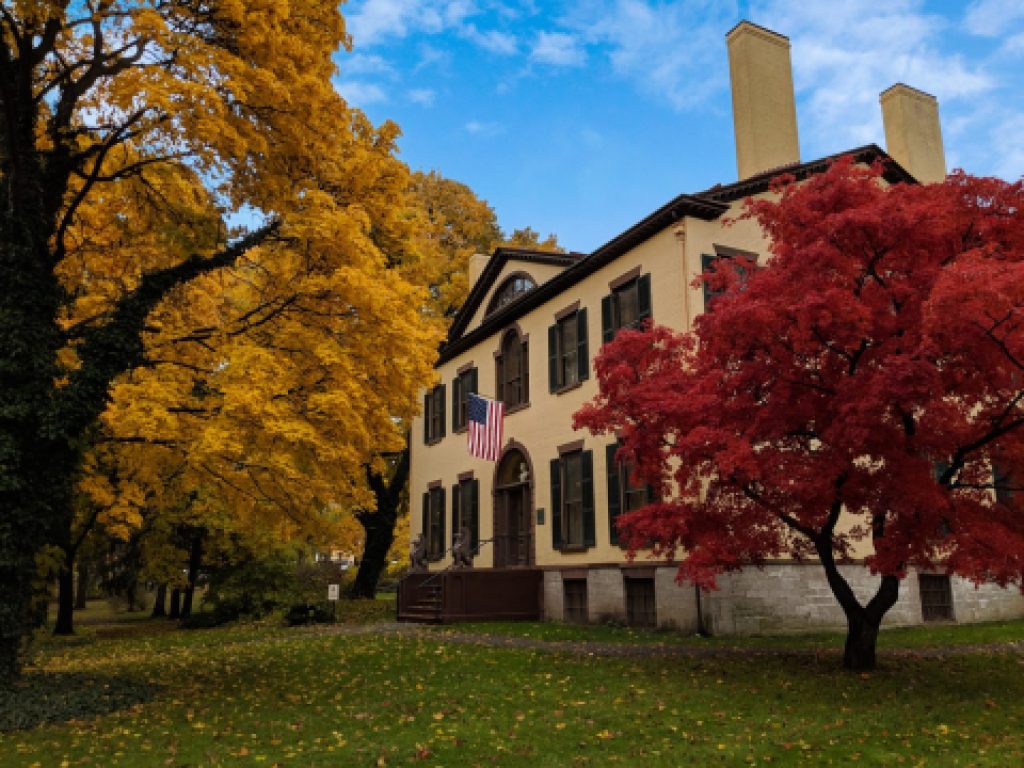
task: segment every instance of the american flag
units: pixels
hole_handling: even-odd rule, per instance
[[[501,450],[504,409],[504,403],[487,399],[471,393],[469,397],[467,410],[468,430],[468,450],[470,455],[496,462]]]

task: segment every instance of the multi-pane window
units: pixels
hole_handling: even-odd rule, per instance
[[[633,511],[650,503],[654,498],[653,488],[634,479],[633,464],[616,459],[619,443],[613,443],[606,448],[606,469],[610,534],[612,544],[620,543],[617,527],[617,518],[623,513]]]
[[[467,426],[467,414],[469,394],[478,394],[478,380],[476,368],[471,368],[458,374],[453,380],[452,385],[452,428],[453,432],[463,429]]]
[[[425,393],[424,404],[424,443],[430,443],[439,440],[445,436],[445,385],[439,385]]]
[[[451,540],[454,547],[456,534],[464,527],[470,531],[474,552],[478,551],[479,547],[479,483],[477,479],[469,478],[461,481],[452,487],[452,525]]]
[[[1014,495],[1014,481],[1009,471],[1003,466],[997,463],[993,462],[992,467],[992,481],[996,499],[999,504],[1008,506],[1012,503]]]
[[[565,621],[575,623],[586,623],[588,619],[587,584],[586,579],[564,579],[563,584],[563,612]]]
[[[438,486],[430,489],[423,495],[422,530],[425,541],[428,560],[438,560],[442,558],[446,549],[445,538],[445,492],[443,487]]]
[[[924,621],[953,620],[953,606],[950,579],[948,575],[942,574],[918,574],[922,611],[922,617]]]
[[[497,398],[505,404],[507,409],[527,403],[529,398],[528,373],[528,346],[515,329],[511,329],[503,336],[499,355],[497,359]]]
[[[553,392],[570,387],[589,376],[589,359],[587,335],[587,312],[585,308],[571,313],[561,318],[553,325],[549,327],[548,337],[549,345],[549,390]]]
[[[595,545],[592,451],[578,450],[566,453],[551,462],[552,514],[552,525],[553,547],[557,549],[581,549]]]
[[[610,294],[602,298],[602,341],[607,342],[612,340],[619,329],[626,328],[639,328],[652,315],[651,298],[651,274],[644,274],[631,279],[615,287]]]
[[[515,300],[520,296],[536,288],[536,284],[528,275],[513,275],[504,282],[495,292],[488,306],[487,315],[492,313]]]
[[[625,578],[626,594],[626,606],[627,622],[628,626],[647,627],[656,627],[655,583],[653,578]]]
[[[702,273],[715,273],[717,265],[724,259],[734,259],[733,266],[741,282],[741,287],[745,283],[750,267],[756,264],[757,254],[723,246],[715,245],[715,254],[701,254]],[[707,282],[703,282],[704,309],[709,312],[715,300],[724,293],[724,289],[714,288]]]

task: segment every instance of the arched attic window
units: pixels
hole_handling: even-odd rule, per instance
[[[498,288],[494,293],[488,306],[486,314],[489,315],[526,293],[536,288],[536,282],[527,274],[520,271],[509,276]]]

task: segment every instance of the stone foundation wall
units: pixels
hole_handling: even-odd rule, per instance
[[[701,609],[705,626],[714,635],[767,634],[845,628],[845,617],[832,594],[820,565],[816,562],[771,564],[761,570],[751,569],[719,576],[717,591],[701,593]],[[965,623],[1024,617],[1024,598],[1017,588],[1003,589],[995,585],[976,586],[954,576],[951,582],[954,621]],[[675,583],[675,566],[661,566],[654,570],[657,622],[660,627],[673,628],[683,632],[696,632],[698,628],[697,599],[693,585]],[[615,567],[595,567],[586,571],[589,621],[626,621],[625,586],[621,568]],[[898,603],[885,615],[884,625],[911,625],[923,623],[917,574],[912,572],[901,583]],[[547,620],[563,621],[562,572],[552,569],[544,573],[544,615]],[[876,591],[879,580],[861,565],[844,565],[839,568],[861,601],[866,602]],[[574,577],[580,577],[579,569],[574,569]]]

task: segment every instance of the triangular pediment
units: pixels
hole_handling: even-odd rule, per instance
[[[557,253],[499,246],[493,253],[471,289],[466,301],[456,314],[449,332],[449,343],[457,339],[478,325],[488,314],[495,292],[504,286],[507,281],[518,276],[528,277],[536,286],[540,286],[587,255],[578,253]]]

